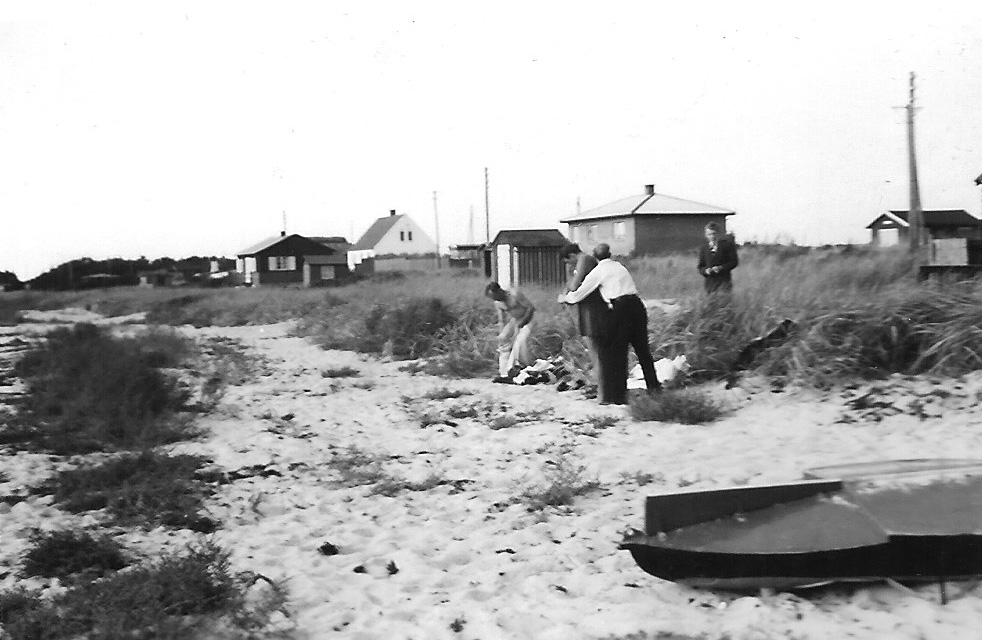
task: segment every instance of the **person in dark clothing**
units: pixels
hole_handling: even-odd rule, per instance
[[[723,234],[719,223],[712,222],[706,225],[705,230],[706,244],[701,247],[699,255],[698,269],[704,280],[705,289],[707,293],[728,292],[732,290],[732,283],[731,272],[739,264],[735,242]]]
[[[591,364],[590,376],[593,384],[597,385],[599,394],[602,389],[598,342],[610,336],[610,309],[597,289],[575,305],[579,332],[588,353]],[[582,252],[578,244],[572,243],[564,246],[560,251],[560,257],[566,261],[572,272],[567,282],[566,292],[575,291],[582,283],[585,278],[598,264],[598,260],[592,255]]]
[[[633,347],[638,358],[649,391],[659,390],[661,386],[657,378],[648,340],[647,325],[647,310],[637,293],[637,289],[632,277],[623,265],[610,259],[610,246],[602,242],[594,250],[594,255],[598,260],[597,266],[585,277],[583,282],[577,289],[559,297],[559,302],[578,303],[597,289],[611,309],[609,338],[598,341],[602,388],[601,393],[601,404],[627,404],[628,346]]]

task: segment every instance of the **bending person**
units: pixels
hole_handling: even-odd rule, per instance
[[[490,282],[485,289],[485,295],[493,300],[497,311],[500,330],[498,335],[499,373],[500,378],[509,377],[511,369],[516,365],[522,366],[533,362],[528,342],[534,324],[533,320],[535,308],[525,295],[514,289],[510,291],[505,290],[496,282]]]
[[[594,250],[594,255],[598,260],[597,266],[585,277],[583,282],[576,290],[559,297],[559,302],[578,303],[595,290],[599,290],[601,295],[611,308],[611,327],[609,337],[598,344],[603,387],[603,404],[627,404],[627,346],[633,347],[642,369],[648,390],[653,391],[661,388],[655,372],[647,334],[647,311],[637,293],[637,289],[633,279],[625,267],[611,259],[609,245],[601,242]]]

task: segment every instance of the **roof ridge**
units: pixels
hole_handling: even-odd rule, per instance
[[[655,196],[655,192],[653,191],[649,194],[645,194],[642,200],[630,211],[629,215],[635,215],[638,210],[652,198]]]

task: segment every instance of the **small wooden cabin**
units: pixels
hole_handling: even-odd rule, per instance
[[[927,240],[960,238],[971,239],[982,239],[982,222],[964,210],[927,210],[923,211],[924,227],[927,233]],[[890,210],[874,219],[866,228],[870,230],[872,247],[888,247],[909,242],[909,212],[905,210]]]
[[[559,254],[561,248],[570,242],[563,234],[555,229],[533,229],[529,230],[502,230],[495,237],[490,246],[492,259],[492,279],[500,283],[502,287],[521,286],[530,284],[561,287],[566,281],[566,267]]]
[[[322,242],[297,234],[281,235],[263,241],[238,253],[238,271],[242,273],[246,284],[259,285],[292,285],[317,286],[347,278],[350,273],[347,254],[339,245],[346,244],[343,238],[327,238],[332,242]]]

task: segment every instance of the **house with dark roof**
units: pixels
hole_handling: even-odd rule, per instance
[[[568,225],[570,238],[587,250],[602,242],[609,244],[614,255],[625,255],[695,250],[704,242],[704,226],[712,221],[718,223],[725,233],[727,217],[735,214],[733,210],[656,193],[653,185],[645,185],[645,194],[629,196],[561,220]]]
[[[565,264],[560,257],[559,252],[570,241],[557,229],[524,229],[522,230],[501,230],[490,244],[492,270],[491,277],[504,287],[529,285],[560,286],[566,282],[566,273]]]
[[[351,275],[347,252],[348,243],[344,237],[307,237],[296,234],[282,234],[268,238],[237,253],[237,268],[246,284],[259,285],[302,285],[308,287],[321,286],[342,281]]]
[[[927,240],[933,240],[959,238],[972,239],[982,239],[982,222],[964,210],[943,209],[945,210],[923,210],[924,227],[927,233]],[[907,243],[909,238],[909,212],[905,210],[890,210],[878,216],[866,227],[871,232],[871,244],[876,247],[884,247]]]

